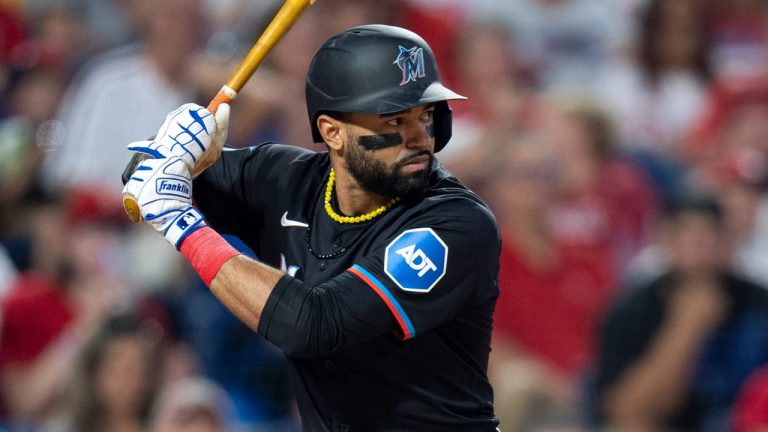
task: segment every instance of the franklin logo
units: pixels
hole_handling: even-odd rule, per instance
[[[426,77],[423,53],[423,49],[415,46],[409,50],[399,45],[399,55],[393,63],[397,65],[402,71],[402,79],[400,85],[404,85],[412,81],[415,82],[419,78]]]
[[[190,194],[190,185],[185,181],[167,178],[159,178],[156,182],[156,192],[161,195],[169,195],[183,197],[188,197]]]

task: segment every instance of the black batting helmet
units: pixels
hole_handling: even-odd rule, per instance
[[[451,137],[451,112],[446,100],[467,99],[443,86],[439,78],[433,51],[420,36],[406,29],[385,25],[364,25],[347,30],[332,37],[324,43],[313,59],[309,68],[306,85],[306,100],[314,142],[323,142],[315,121],[321,113],[336,112],[354,112],[372,114],[387,114],[405,110],[424,104],[436,103],[434,116],[435,152],[440,151]]]

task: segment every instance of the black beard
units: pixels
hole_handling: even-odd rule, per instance
[[[423,198],[427,188],[432,165],[434,161],[434,155],[427,150],[422,150],[396,163],[389,167],[384,163],[369,156],[367,152],[354,142],[347,146],[346,167],[355,180],[367,191],[387,197],[399,197],[405,200]],[[411,158],[428,154],[430,158],[427,169],[403,176],[400,172],[403,166],[407,164]]]

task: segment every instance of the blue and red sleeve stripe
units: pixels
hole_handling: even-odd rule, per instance
[[[405,341],[415,336],[415,330],[409,318],[397,300],[381,281],[378,280],[375,276],[359,265],[355,264],[348,271],[356,276],[368,285],[384,302],[398,323],[402,333],[402,337]]]

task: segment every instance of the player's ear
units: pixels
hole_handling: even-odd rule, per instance
[[[324,141],[330,149],[336,150],[340,150],[346,141],[346,128],[344,127],[344,123],[326,114],[320,114],[317,119],[317,127]]]

